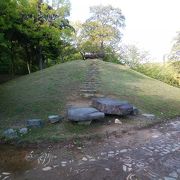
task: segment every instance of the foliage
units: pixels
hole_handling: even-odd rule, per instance
[[[124,64],[125,64],[131,67],[132,68],[133,68],[141,64],[146,63],[149,61],[150,57],[148,52],[147,51],[143,51],[138,48],[137,46],[133,45],[127,45],[125,44],[121,46],[120,49],[121,62]]]
[[[56,59],[61,55],[62,56],[66,48],[71,46],[70,42],[70,38],[72,35],[73,29],[70,25],[67,17],[69,13],[70,4],[68,0],[54,0],[52,6],[40,0],[9,0],[5,1],[0,1],[0,49],[1,47],[0,56],[0,62],[4,67],[1,71],[9,71],[13,74],[20,72],[22,73],[34,71],[38,69],[36,68],[42,69],[52,64],[50,61],[57,63]]]
[[[91,17],[87,19],[84,23],[77,23],[76,26],[76,30],[75,43],[79,50],[85,52],[105,52],[111,48],[111,52],[116,53],[119,47],[120,39],[121,41],[122,34],[121,30],[125,25],[125,18],[120,9],[119,8],[115,8],[109,5],[110,6],[104,6],[100,5],[98,6],[94,6],[90,8]],[[108,56],[106,56],[107,60]]]
[[[157,79],[173,86],[180,87],[180,78],[179,80],[180,74],[173,68],[175,67],[171,64],[162,65],[160,64],[143,64],[145,65],[140,65],[135,67],[134,69],[137,71],[142,73],[150,77]]]
[[[174,43],[172,47],[171,52],[169,55],[169,57],[168,57],[171,62],[180,61],[180,31],[176,33],[178,34],[177,35],[175,39],[174,38]]]

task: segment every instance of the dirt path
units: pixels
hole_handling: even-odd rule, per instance
[[[20,153],[23,150],[18,151],[21,156],[21,162],[24,168],[12,170],[13,163],[8,168],[8,166],[2,170],[0,166],[0,179],[31,179],[35,180],[46,179],[50,179],[57,180],[55,179],[86,180],[102,180],[106,179],[125,180],[136,179],[149,180],[154,179],[161,180],[176,180],[180,179],[180,121],[169,123],[163,125],[159,125],[153,128],[144,130],[135,131],[131,131],[125,134],[121,137],[113,136],[113,135],[108,138],[97,140],[99,139],[72,142],[65,145],[57,145],[46,147],[42,149],[38,149],[24,153]],[[19,157],[14,154],[14,158]],[[28,162],[29,166],[26,166]]]

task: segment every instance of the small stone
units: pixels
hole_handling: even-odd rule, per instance
[[[82,158],[83,161],[87,161],[88,159],[85,157]]]
[[[92,159],[94,157],[87,155],[86,156],[87,158]]]
[[[133,111],[132,109],[131,115],[135,116],[139,114],[139,110],[134,106],[133,107]]]
[[[109,168],[105,168],[106,171],[110,171],[110,169]]]
[[[117,124],[121,125],[122,123],[119,119],[115,119],[115,124]]]
[[[110,153],[109,155],[108,153],[108,157],[114,157],[115,155]]]
[[[14,139],[18,137],[17,132],[13,129],[8,129],[4,131],[3,136],[6,138],[10,139]]]
[[[64,164],[68,163],[65,161],[60,162],[63,164]]]
[[[107,153],[111,154],[114,154],[114,151],[110,151]]]
[[[83,148],[81,147],[77,147],[78,150],[81,150]]]
[[[20,134],[24,134],[23,135],[28,133],[28,129],[26,128],[20,128],[19,131]]]
[[[31,120],[27,120],[27,127],[30,128],[42,128],[44,124],[43,121],[44,120],[38,119],[29,119]]]
[[[175,178],[169,177],[164,177],[164,180],[177,180]]]
[[[93,158],[88,161],[93,162],[97,160]]]
[[[126,172],[127,170],[127,168],[124,164],[123,166],[123,171]]]
[[[124,149],[120,150],[120,153],[124,153],[128,151],[127,149]]]
[[[67,163],[66,161],[62,161],[61,164],[62,167],[65,167]]]
[[[153,114],[145,114],[147,113],[141,115],[147,118],[147,119],[151,119],[151,120],[155,118],[155,115]]]
[[[126,166],[131,167],[133,165],[131,164],[126,164]]]
[[[52,169],[52,167],[48,166],[44,168],[41,169],[44,171],[48,171]]]
[[[59,165],[53,165],[53,168],[59,167]]]
[[[2,175],[10,175],[12,173],[6,172],[2,172]]]
[[[57,123],[63,120],[63,117],[59,115],[52,115],[48,116],[48,119],[51,124]]]
[[[173,172],[168,175],[175,178],[179,177],[178,176],[178,175],[174,170]]]
[[[160,136],[158,135],[153,135],[152,138],[158,138]]]

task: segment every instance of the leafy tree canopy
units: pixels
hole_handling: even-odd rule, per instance
[[[98,5],[100,6],[94,6],[90,8],[91,17],[84,22],[79,29],[80,30],[78,39],[80,43],[79,44],[81,49],[85,51],[89,50],[94,51],[95,48],[96,50],[97,51],[105,51],[106,47],[110,46],[111,47],[115,49],[116,48],[117,49],[121,39],[122,35],[122,29],[125,25],[125,18],[120,9],[119,8],[115,8],[110,5],[106,6]]]

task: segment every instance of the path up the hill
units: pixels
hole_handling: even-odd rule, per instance
[[[97,87],[98,87],[100,83],[99,78],[99,70],[98,65],[96,60],[88,60],[91,61],[91,62],[88,67],[86,74],[85,80],[81,87],[80,92],[81,96],[84,97],[88,98],[89,97],[95,97],[95,96],[97,92]]]

